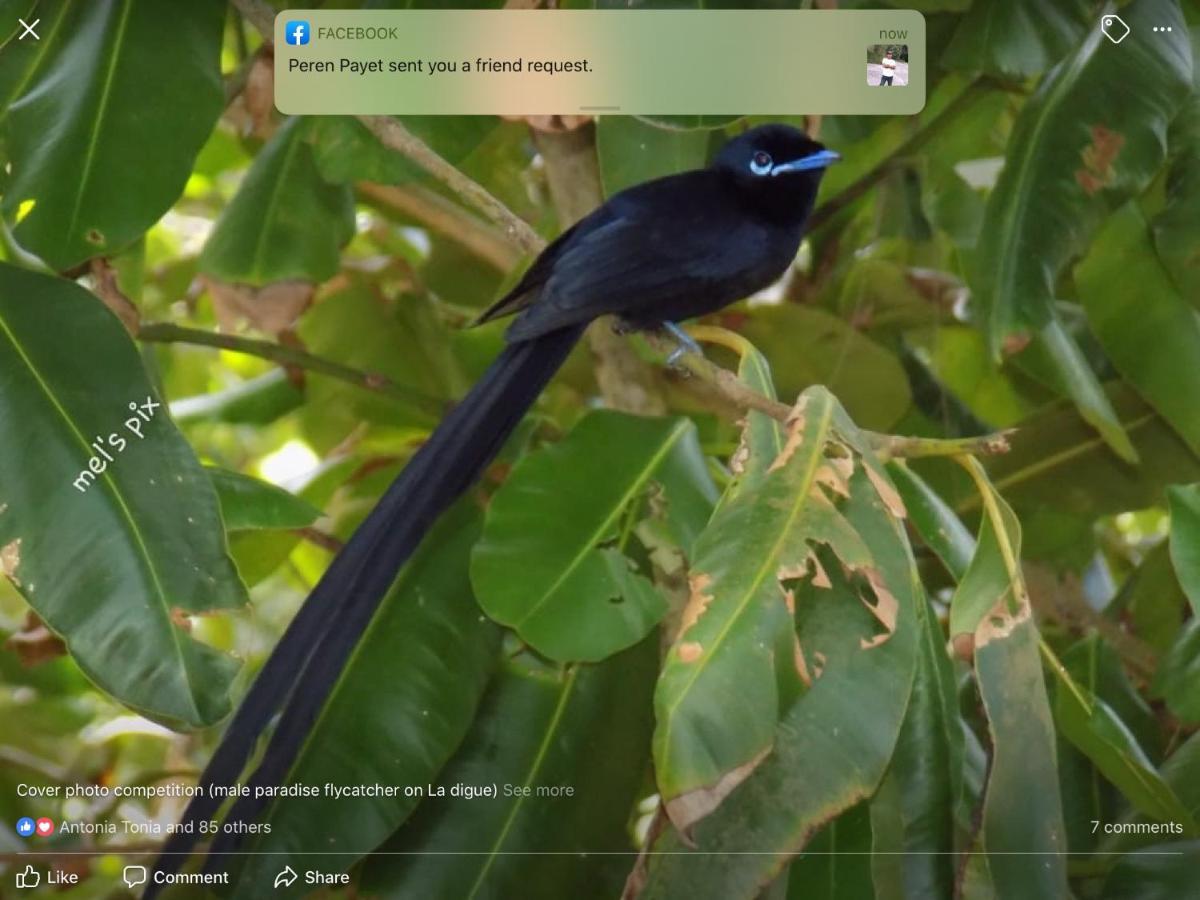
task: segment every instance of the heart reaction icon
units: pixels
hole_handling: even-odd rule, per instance
[[[44,837],[52,835],[55,829],[54,823],[50,818],[42,817],[37,820],[36,825],[37,835]]]

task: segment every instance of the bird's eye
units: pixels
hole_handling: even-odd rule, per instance
[[[753,174],[760,175],[766,174],[771,170],[772,164],[772,159],[769,153],[760,150],[753,155],[749,168]]]

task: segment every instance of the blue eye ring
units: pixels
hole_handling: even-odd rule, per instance
[[[771,156],[766,151],[759,150],[753,156],[748,167],[754,175],[764,175],[770,173],[773,163]]]

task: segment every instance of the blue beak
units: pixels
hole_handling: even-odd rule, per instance
[[[841,159],[838,153],[828,150],[822,150],[808,156],[774,166],[769,173],[773,176],[794,172],[807,171],[824,168]]]

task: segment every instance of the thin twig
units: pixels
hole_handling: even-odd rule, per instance
[[[295,529],[296,534],[313,545],[335,554],[341,551],[345,543],[337,537],[314,527],[309,526]]]
[[[510,210],[480,184],[465,175],[412,133],[397,119],[387,116],[358,116],[359,121],[372,132],[381,144],[411,160],[448,188],[462,200],[500,228],[514,244],[527,253],[536,254],[544,248],[545,242],[526,222]]]
[[[358,195],[386,212],[413,220],[433,232],[454,241],[502,273],[508,273],[520,261],[521,252],[506,235],[491,225],[472,215],[461,206],[440,194],[417,185],[391,185],[362,181],[355,184]]]
[[[981,456],[1003,454],[1010,450],[1008,438],[1016,429],[1008,429],[1003,431],[977,436],[948,439],[893,435],[868,431],[864,431],[882,463],[898,458],[951,457],[965,455]]]
[[[864,430],[863,433],[882,462],[900,458],[939,457],[969,455],[994,455],[1009,451],[1008,437],[1011,430],[973,437],[946,439],[893,435]],[[751,410],[760,412],[780,422],[788,422],[793,409],[786,404],[755,391],[739,379],[736,374],[697,354],[686,353],[673,364],[693,379],[705,385],[724,405],[733,407],[742,412]],[[688,334],[700,341],[720,344],[740,354],[746,352],[751,345],[742,336],[722,328],[706,325],[694,325],[687,328]],[[675,339],[650,331],[646,336],[649,343],[661,353],[675,349]]]
[[[279,343],[185,327],[166,322],[151,322],[140,325],[137,336],[140,341],[159,343],[181,343],[212,347],[267,359],[286,367],[300,368],[343,381],[393,398],[431,415],[438,416],[444,411],[444,404],[435,398],[396,383],[382,374],[360,370]]]

